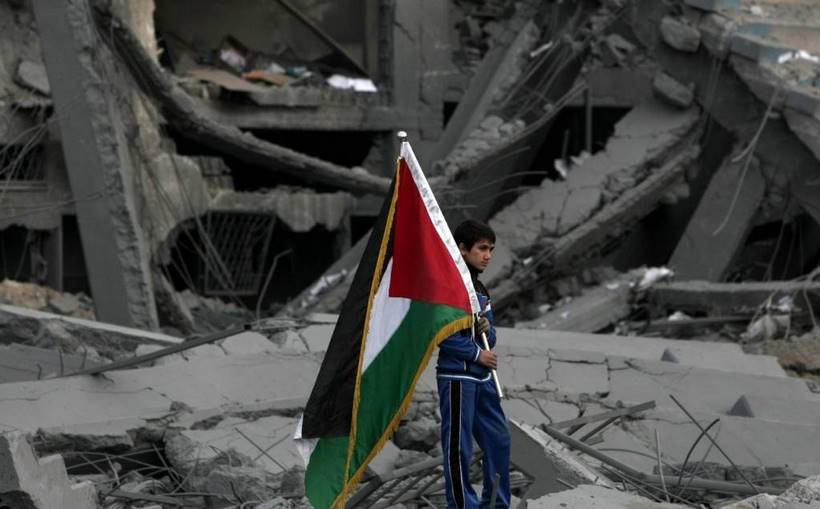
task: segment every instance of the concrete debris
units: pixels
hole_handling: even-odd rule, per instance
[[[17,68],[16,81],[22,86],[47,96],[51,94],[51,90],[45,67],[41,63],[33,62],[26,60],[21,60]]]
[[[0,434],[0,503],[10,508],[21,509],[97,509],[96,490],[91,482],[74,483],[69,480],[62,457],[57,454],[38,459],[23,434],[16,432]]]
[[[527,509],[546,509],[560,507],[583,507],[593,509],[681,509],[688,506],[669,503],[658,503],[644,497],[616,490],[598,486],[582,485],[570,490],[544,496],[527,504]]]
[[[497,234],[493,263],[481,278],[493,294],[504,408],[512,427],[514,501],[526,507],[705,507],[758,508],[809,507],[820,503],[820,336],[818,332],[820,232],[820,71],[820,15],[807,0],[605,0],[601,2],[435,0],[420,11],[404,1],[387,10],[370,1],[353,8],[332,2],[233,9],[218,2],[68,2],[55,9],[48,0],[0,2],[0,228],[0,455],[0,506],[32,508],[220,507],[307,508],[302,459],[290,438],[335,326],[341,306],[395,170],[398,129],[407,132],[450,226],[467,217],[489,222]],[[369,467],[354,507],[442,507],[440,420],[433,362],[419,379],[412,401],[392,439]],[[678,487],[691,474],[694,485]]]
[[[687,86],[678,82],[665,73],[658,73],[653,81],[653,90],[657,95],[661,99],[672,105],[682,109],[687,109],[692,105],[695,96],[693,83]]]
[[[93,303],[89,297],[83,294],[77,295],[58,292],[50,288],[30,283],[26,283],[9,280],[5,280],[0,283],[0,300],[5,304],[43,311],[55,312],[61,315],[90,320],[95,320]]]
[[[700,45],[701,35],[698,29],[687,22],[685,19],[667,16],[662,19],[660,27],[660,32],[664,42],[676,50],[687,52],[696,52]]]
[[[511,433],[513,437],[511,459],[514,465],[527,475],[533,477],[534,481],[523,498],[528,499],[535,499],[546,493],[566,490],[566,485],[595,485],[610,488],[614,487],[607,479],[564,446],[547,435],[540,429],[510,420]]]

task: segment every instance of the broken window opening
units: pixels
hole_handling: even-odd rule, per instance
[[[169,263],[162,268],[177,291],[188,289],[200,295],[213,296],[239,304],[251,311],[259,305],[264,317],[272,309],[276,309],[310,285],[338,258],[348,242],[346,228],[331,232],[320,225],[306,232],[294,232],[283,222],[268,215],[221,213],[209,213],[200,220],[208,233],[207,240],[193,219],[180,226],[170,249]],[[271,270],[270,281],[261,297],[262,285]],[[207,253],[215,251],[220,259]],[[276,263],[276,256],[286,252]],[[263,224],[262,217],[272,222]]]
[[[790,280],[806,274],[816,267],[820,258],[820,226],[808,214],[802,214],[785,221],[774,221],[752,228],[743,247],[738,254],[732,270],[727,276],[727,281],[757,281]]]
[[[62,220],[62,273],[63,291],[70,293],[84,293],[92,296],[86,265],[85,257],[81,240],[79,226],[76,215],[63,215]]]
[[[28,181],[40,182],[44,181],[45,177],[44,152],[42,146],[18,145],[5,145],[0,147],[0,179],[7,182],[11,181],[18,182],[30,182]]]

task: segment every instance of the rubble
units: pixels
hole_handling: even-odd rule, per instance
[[[20,433],[6,433],[0,436],[0,471],[4,472],[0,477],[0,502],[9,507],[24,509],[92,509],[98,507],[96,501],[96,491],[90,482],[73,483],[67,476],[62,457],[53,455],[38,459],[25,437]]]
[[[817,63],[820,18],[810,2],[770,0],[608,0],[601,2],[432,1],[421,10],[407,3],[248,2],[240,12],[214,1],[69,3],[57,10],[39,1],[0,3],[0,273],[0,462],[0,507],[306,507],[302,459],[290,439],[336,322],[338,312],[395,169],[396,130],[407,131],[450,225],[469,217],[489,222],[498,233],[493,265],[481,276],[493,297],[498,335],[499,375],[513,432],[513,500],[529,507],[809,507],[817,502],[820,342],[817,325],[820,240],[820,99]],[[435,370],[427,368],[401,424],[347,503],[350,508],[444,506]]]

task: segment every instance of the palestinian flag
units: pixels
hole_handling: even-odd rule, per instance
[[[428,183],[408,143],[404,141],[391,189],[368,243],[346,299],[295,438],[306,463],[305,484],[307,495],[315,508],[341,507],[368,465],[396,429],[411,400],[415,386],[436,347],[451,334],[472,326],[473,314],[480,310],[470,275]]]

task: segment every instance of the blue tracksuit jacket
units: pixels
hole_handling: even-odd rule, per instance
[[[440,378],[457,379],[473,381],[486,381],[490,379],[490,371],[476,362],[481,348],[481,337],[474,337],[473,330],[465,329],[451,336],[441,343],[439,351],[437,366],[437,376]],[[496,332],[493,325],[494,317],[491,307],[488,292],[482,283],[474,278],[474,283],[481,308],[485,317],[490,321],[491,327],[487,335],[490,348],[494,348],[496,341]]]
[[[508,508],[511,500],[510,479],[510,436],[506,418],[500,404],[500,400],[489,370],[478,364],[480,338],[473,339],[472,330],[465,330],[451,336],[440,345],[437,369],[437,379],[441,417],[442,445],[445,483],[448,508],[469,509],[481,509],[488,508],[497,475],[498,483],[495,508]],[[469,476],[473,455],[473,439],[482,450],[483,491],[480,499],[475,492]],[[489,347],[494,348],[496,341],[496,332],[492,324],[493,318],[488,292],[478,280],[473,279],[480,305],[491,325],[488,335]]]

